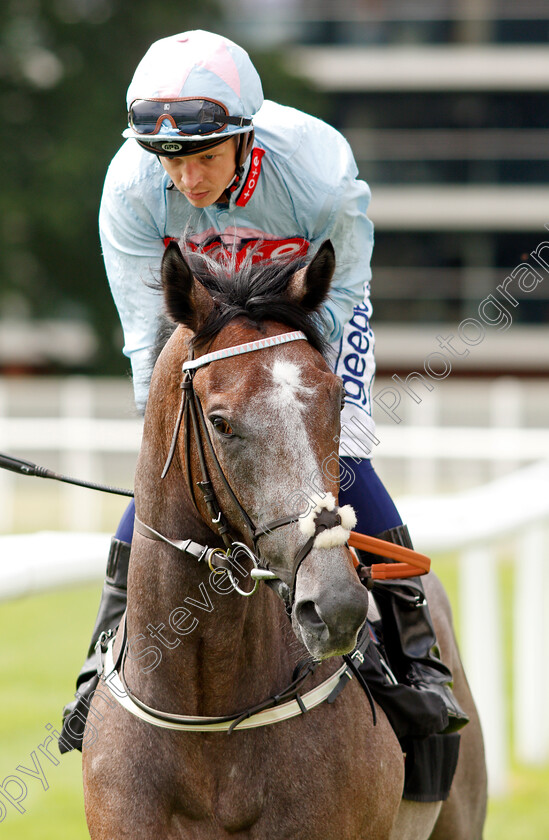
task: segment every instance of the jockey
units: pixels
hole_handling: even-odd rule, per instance
[[[221,260],[231,255],[237,263],[253,250],[253,259],[309,256],[329,237],[336,251],[337,267],[329,297],[321,313],[328,338],[334,348],[334,370],[345,382],[346,398],[339,440],[340,504],[352,504],[357,514],[357,531],[411,547],[409,536],[392,500],[374,470],[369,457],[375,439],[371,408],[371,390],[375,367],[369,291],[373,227],[366,214],[371,194],[366,183],[360,180],[352,152],[343,136],[325,123],[302,112],[263,99],[261,81],[246,51],[226,38],[203,31],[190,31],[155,42],[140,62],[127,92],[128,128],[122,133],[126,140],[111,163],[106,178],[100,210],[100,234],[107,275],[124,331],[124,353],[130,358],[137,406],[144,409],[150,376],[150,356],[164,302],[150,281],[157,279],[165,244],[183,236],[188,246]],[[444,731],[456,731],[468,721],[451,692],[451,674],[435,655],[436,638],[419,578],[408,581],[386,581],[378,604],[391,665],[399,680],[434,695]],[[91,693],[98,683],[93,649],[101,632],[116,627],[125,608],[127,572],[134,514],[133,502],[123,517],[111,547],[103,593],[88,658],[78,678],[76,698],[65,710],[63,740],[78,748]]]

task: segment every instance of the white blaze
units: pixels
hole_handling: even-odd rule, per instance
[[[307,395],[312,393],[312,389],[308,388],[301,384],[301,380],[299,367],[295,364],[290,362],[278,360],[274,364],[272,370],[272,375],[276,388],[269,398],[271,402],[276,402],[282,407],[287,407],[295,403],[299,409],[305,407],[299,400],[299,394]]]

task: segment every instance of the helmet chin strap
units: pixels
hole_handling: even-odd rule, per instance
[[[254,133],[253,128],[250,132],[240,135],[239,142],[236,153],[236,169],[233,177],[224,192],[223,196],[228,202],[233,192],[239,187],[244,172],[245,164],[253,148]]]
[[[254,131],[253,129],[245,134],[240,135],[239,146],[238,146],[236,159],[237,165],[237,172],[244,167],[244,165],[252,150],[254,138]]]

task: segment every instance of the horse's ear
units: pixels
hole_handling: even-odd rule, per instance
[[[163,256],[161,267],[161,278],[166,308],[169,316],[176,322],[188,327],[195,332],[207,317],[213,307],[213,301],[209,293],[194,277],[189,266],[176,242],[170,242],[167,247]]]
[[[309,312],[317,310],[327,297],[336,265],[334,249],[330,240],[326,240],[319,249],[308,266],[295,273],[287,286],[287,294],[290,299],[298,304],[304,309]]]

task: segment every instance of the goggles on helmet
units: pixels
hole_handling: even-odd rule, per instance
[[[144,135],[158,134],[163,121],[167,120],[180,135],[206,135],[221,131],[228,125],[241,127],[252,126],[252,118],[230,116],[223,104],[211,99],[183,98],[185,99],[135,99],[130,106],[128,117],[129,125],[137,134]]]

